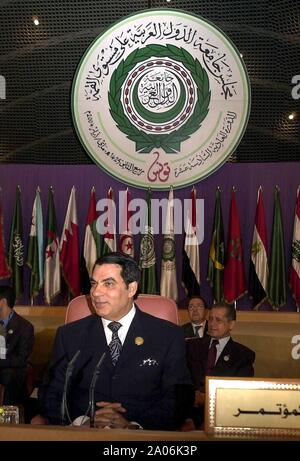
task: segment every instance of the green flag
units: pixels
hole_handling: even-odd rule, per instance
[[[43,258],[44,257],[43,250],[43,225],[42,208],[39,189],[38,187],[33,205],[28,247],[27,264],[31,270],[30,281],[30,287],[29,291],[31,300],[32,298],[38,295],[39,291],[43,284],[43,271],[44,267]]]
[[[140,263],[141,275],[140,292],[150,294],[157,294],[156,262],[155,253],[153,230],[151,226],[151,193],[148,189],[147,198],[147,219],[145,219],[145,230],[143,235],[141,239],[140,250]]]
[[[12,222],[11,227],[9,247],[9,265],[12,270],[12,275],[13,285],[17,301],[23,293],[23,276],[24,256],[23,233],[22,215],[21,200],[21,191],[19,185],[16,190],[16,198]]]
[[[212,288],[214,300],[216,302],[221,302],[224,298],[223,287],[224,265],[224,237],[223,222],[221,204],[221,192],[219,187],[216,192],[216,198],[215,205],[213,229],[210,247],[208,263],[207,278]]]
[[[281,307],[286,304],[286,278],[285,261],[284,240],[281,210],[279,190],[277,185],[275,189],[273,225],[271,247],[271,256],[269,272],[268,291],[268,299],[274,310],[278,310]]]

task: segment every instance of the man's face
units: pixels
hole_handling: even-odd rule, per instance
[[[98,315],[108,320],[117,321],[129,312],[132,306],[133,297],[137,289],[137,282],[133,282],[127,287],[121,275],[122,268],[117,264],[104,264],[95,266],[91,280],[91,288],[90,293],[93,305],[97,314]]]
[[[201,323],[205,320],[206,316],[206,311],[204,303],[202,299],[200,298],[192,298],[189,303],[188,308],[189,315],[192,322],[196,324],[200,324]]]
[[[214,338],[219,339],[230,335],[230,332],[234,325],[236,321],[230,320],[226,317],[226,309],[222,307],[212,307],[209,312],[208,325],[208,334]]]

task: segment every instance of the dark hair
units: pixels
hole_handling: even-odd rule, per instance
[[[11,309],[14,307],[15,303],[15,293],[13,287],[11,287],[7,285],[3,286],[0,286],[0,300],[2,299],[6,299],[8,305]]]
[[[236,310],[234,306],[235,305],[223,303],[216,303],[210,308],[224,308],[226,312],[225,314],[227,319],[230,321],[235,321],[236,319]]]
[[[135,281],[139,284],[141,277],[141,273],[139,267],[137,263],[133,258],[126,254],[121,252],[112,252],[102,256],[97,259],[94,265],[93,269],[94,271],[95,266],[99,265],[108,264],[115,264],[120,265],[122,269],[121,271],[121,275],[127,287],[130,283]]]
[[[190,302],[194,299],[198,299],[202,300],[203,304],[204,304],[204,308],[207,309],[207,304],[205,300],[202,296],[198,295],[193,295],[189,297],[188,304],[188,306]]]

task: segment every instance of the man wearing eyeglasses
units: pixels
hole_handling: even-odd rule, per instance
[[[190,369],[195,388],[195,411],[193,417],[196,427],[199,427],[203,421],[205,396],[205,376],[230,377],[251,377],[255,374],[253,366],[255,358],[255,352],[243,345],[233,340],[231,336],[231,332],[234,327],[236,320],[236,311],[233,305],[220,304],[216,304],[209,310],[208,323],[208,335],[205,337],[186,342],[188,367]]]
[[[188,307],[187,308],[190,320],[190,322],[186,323],[182,326],[184,333],[185,338],[200,338],[206,335],[208,330],[207,317],[207,306],[205,301],[202,297],[198,296],[192,296],[189,301]]]

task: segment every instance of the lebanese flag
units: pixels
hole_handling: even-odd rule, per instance
[[[298,186],[297,193],[297,197],[295,211],[294,228],[293,232],[292,253],[292,260],[289,277],[289,282],[293,296],[295,299],[298,311],[300,307],[300,186]]]
[[[73,296],[78,296],[80,293],[80,282],[79,259],[79,242],[78,223],[76,207],[75,189],[74,185],[71,190],[69,201],[60,242],[60,261],[62,268],[62,274]]]
[[[120,251],[134,258],[134,244],[132,232],[130,226],[130,220],[132,213],[129,209],[129,204],[131,200],[131,195],[127,187],[125,194],[125,199],[123,205],[123,213],[121,225],[121,234],[119,243],[119,247]]]
[[[251,251],[251,256],[249,270],[249,289],[250,295],[253,300],[253,308],[258,308],[267,298],[267,286],[269,273],[268,268],[267,254],[268,250],[267,239],[267,235],[264,206],[263,201],[262,188],[259,187],[257,199],[257,203]]]
[[[235,191],[233,189],[232,194],[230,210],[229,225],[226,262],[224,272],[224,298],[227,303],[232,303],[245,294],[246,290],[245,272],[244,265],[242,243],[241,237],[240,222],[238,214]]]
[[[5,242],[4,238],[3,223],[3,209],[2,205],[1,188],[0,189],[0,279],[3,279],[11,277],[11,269],[9,268],[6,256]]]

